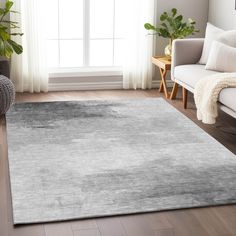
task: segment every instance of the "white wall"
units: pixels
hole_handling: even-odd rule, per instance
[[[209,22],[213,23],[213,24],[226,30],[236,29],[236,15],[235,4],[235,0],[210,0],[209,5]]]

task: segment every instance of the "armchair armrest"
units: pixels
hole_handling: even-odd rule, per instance
[[[193,38],[189,39],[177,39],[173,41],[172,59],[172,63],[171,76],[172,80],[174,80],[174,68],[179,65],[191,64],[195,64],[199,61],[201,56],[204,43],[204,38]]]

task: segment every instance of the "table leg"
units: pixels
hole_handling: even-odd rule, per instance
[[[161,79],[159,91],[160,93],[164,92],[163,83]]]
[[[170,99],[173,100],[175,99],[178,91],[178,85],[175,81],[170,97]]]
[[[163,69],[160,68],[161,79],[162,81],[161,80],[160,90],[163,85],[163,88],[165,95],[166,98],[169,98],[169,94],[167,88],[166,81],[166,77],[167,71]]]

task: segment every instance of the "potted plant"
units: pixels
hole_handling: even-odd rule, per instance
[[[172,43],[174,39],[179,39],[184,38],[190,35],[194,35],[197,32],[199,32],[199,30],[195,29],[195,26],[196,22],[190,18],[186,21],[183,20],[183,16],[181,15],[177,15],[177,10],[178,9],[174,8],[171,11],[171,15],[166,12],[165,12],[160,16],[160,20],[161,22],[160,26],[155,27],[149,23],[145,23],[144,27],[148,30],[154,31],[154,34],[156,34],[164,38],[168,38],[170,43],[166,46],[165,51],[165,55],[169,57],[171,57],[172,47]]]
[[[6,0],[5,4],[3,8],[0,8],[0,56],[1,56],[7,59],[8,60],[2,61],[0,63],[0,74],[4,74],[5,76],[9,77],[9,60],[14,52],[20,55],[23,51],[23,47],[10,38],[13,36],[21,36],[24,34],[16,32],[13,33],[10,31],[15,30],[19,30],[18,22],[16,22],[9,20],[9,17],[10,13],[15,14],[19,14],[18,12],[11,10],[13,6],[14,2],[10,0]]]

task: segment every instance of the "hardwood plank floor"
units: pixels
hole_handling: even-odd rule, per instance
[[[111,236],[109,235],[116,236],[126,236],[126,234],[125,230],[122,225],[119,217],[112,217],[110,218],[103,218],[95,220],[97,221],[97,223],[98,227],[102,236]]]
[[[0,236],[196,236],[236,236],[236,206],[225,206],[173,211],[145,214],[85,220],[44,224],[30,225],[14,227],[12,221],[12,215],[9,178],[7,152],[6,126],[5,117],[1,117],[0,120]],[[16,98],[18,102],[35,102],[52,101],[75,100],[115,99],[126,99],[152,97],[165,97],[156,90],[144,91],[133,91],[115,90],[113,91],[92,91],[70,92],[53,92],[46,94],[17,94]],[[184,110],[180,99],[168,102],[188,117],[199,126],[229,149],[236,154],[236,135],[223,131],[226,129],[236,129],[236,120],[221,111],[217,124],[211,126],[205,125],[196,120],[196,112],[192,97],[190,94],[188,109]]]

